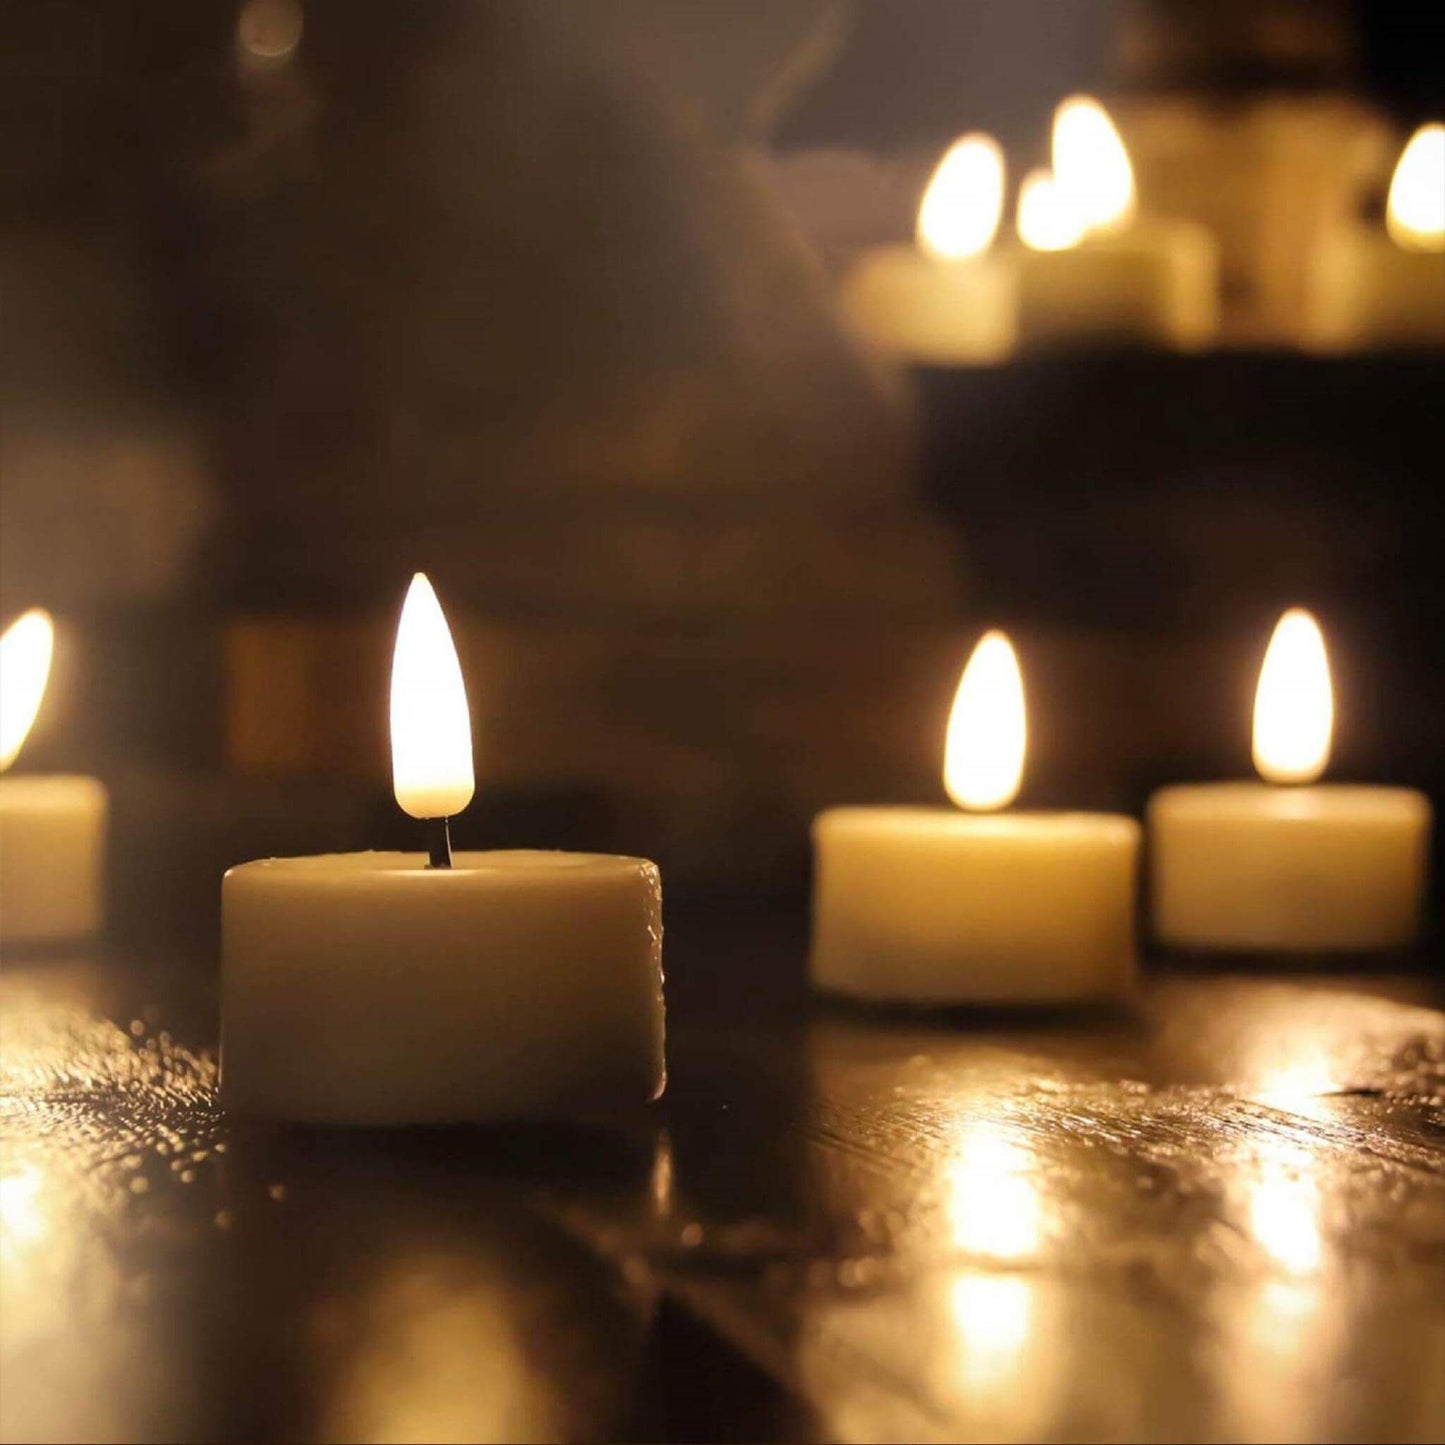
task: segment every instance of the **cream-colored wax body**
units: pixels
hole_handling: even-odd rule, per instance
[[[865,253],[845,280],[842,292],[843,310],[854,330],[872,347],[900,361],[939,365],[981,364],[1004,359],[1012,350],[1015,332],[1016,295],[1013,265],[1005,258],[991,255],[957,260],[933,258],[914,246],[877,247]]]
[[[1402,250],[1384,231],[1359,228],[1331,233],[1320,243],[1309,278],[1308,323],[1310,344],[1327,351],[1398,347],[1445,347],[1445,253]]]
[[[0,939],[9,944],[49,944],[89,938],[98,933],[103,925],[106,827],[109,803],[105,787],[94,778],[62,775],[25,775],[0,778]]]
[[[1026,813],[970,814],[939,808],[847,807],[823,812],[814,823],[815,868],[811,978],[817,988],[869,1000],[937,1004],[1047,1003],[1116,996],[1127,992],[1135,973],[1134,932],[1139,825],[1119,815]]]
[[[231,869],[223,883],[222,1089],[228,1108],[302,1122],[396,1124],[591,1114],[656,1098],[664,1083],[660,880],[655,864],[634,858],[554,852],[500,851],[456,854],[452,869],[429,869],[423,855],[372,853],[266,860]]]
[[[1285,787],[1247,781],[1170,787],[1155,793],[1148,808],[1153,928],[1162,943],[1188,949],[1250,951],[1348,951],[1398,948],[1413,942],[1421,924],[1432,811],[1423,793],[1402,788],[1332,784]]]
[[[1191,222],[1143,218],[1114,235],[1094,235],[1068,249],[1049,251],[1018,249],[1018,336],[1022,347],[1038,347],[1081,343],[1158,346],[1188,350],[1208,346],[1218,330],[1218,267],[1216,243],[1205,229]]]

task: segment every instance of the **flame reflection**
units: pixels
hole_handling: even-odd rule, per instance
[[[1043,1205],[1033,1173],[1035,1163],[1031,1151],[1014,1139],[1002,1125],[988,1121],[969,1122],[960,1136],[956,1155],[946,1169],[947,1206],[952,1244],[962,1252],[998,1260],[1020,1260],[1036,1252],[1043,1238]]]

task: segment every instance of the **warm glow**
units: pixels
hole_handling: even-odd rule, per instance
[[[1295,607],[1283,614],[1274,631],[1261,668],[1254,709],[1253,760],[1261,777],[1272,783],[1309,783],[1320,776],[1328,762],[1333,724],[1333,700],[1329,669],[1322,633],[1312,614]]]
[[[1071,249],[1082,241],[1088,230],[1087,214],[1048,171],[1039,169],[1024,177],[1019,193],[1016,224],[1019,238],[1026,247],[1035,251],[1050,252]]]
[[[1437,122],[1421,126],[1406,145],[1396,166],[1389,191],[1386,218],[1389,233],[1397,244],[1408,250],[1432,252],[1445,251],[1445,124]]]
[[[30,731],[43,699],[50,670],[53,651],[54,630],[50,614],[40,609],[32,609],[21,616],[0,637],[0,771],[8,769],[17,756]]]
[[[1052,163],[1056,186],[1068,197],[1070,205],[1082,216],[1087,230],[1114,231],[1128,224],[1135,211],[1135,187],[1133,171],[1124,143],[1107,111],[1093,98],[1076,95],[1063,101],[1055,111],[1052,136]]]
[[[1020,1260],[1035,1254],[1043,1240],[1043,1206],[1036,1177],[1037,1166],[1029,1150],[1000,1125],[982,1121],[969,1124],[959,1138],[958,1149],[946,1172],[948,1217],[952,1244],[961,1251],[998,1260]]]
[[[423,573],[414,575],[401,615],[393,658],[390,709],[394,788],[398,804],[411,816],[422,819],[452,816],[466,807],[475,793],[469,711],[460,665],[451,634],[432,586]]]
[[[1308,1275],[1319,1267],[1324,1251],[1321,1223],[1321,1202],[1319,1188],[1311,1173],[1310,1160],[1303,1152],[1282,1144],[1265,1163],[1262,1173],[1248,1182],[1246,1201],[1248,1231],[1257,1244],[1281,1270],[1292,1275]]]
[[[990,631],[979,641],[961,677],[948,724],[945,750],[944,783],[950,798],[961,808],[985,812],[1007,806],[1018,794],[1022,775],[1027,731],[1023,685],[1017,658],[1009,639],[1000,631]]]
[[[960,138],[951,146],[936,169],[920,204],[916,231],[919,247],[939,261],[957,261],[980,255],[989,247],[998,229],[1003,209],[1005,168],[1002,151],[992,136],[973,132]]]
[[[968,1396],[993,1396],[1020,1385],[1033,1323],[1035,1281],[1013,1275],[992,1273],[969,1273],[955,1278],[949,1289],[949,1310],[957,1339],[959,1389]]]

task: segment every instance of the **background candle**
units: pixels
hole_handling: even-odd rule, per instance
[[[369,853],[260,861],[231,869],[223,882],[222,1084],[229,1106],[240,1111],[311,1122],[377,1124],[479,1120],[600,1111],[653,1099],[664,1085],[660,878],[655,864],[636,858],[554,852],[459,853],[447,866],[429,866],[424,855]],[[474,789],[466,693],[449,631],[427,579],[416,575],[398,628],[391,704],[394,785],[399,803],[414,816],[436,820],[467,805]]]
[[[1398,161],[1388,195],[1385,229],[1358,224],[1326,233],[1315,256],[1310,285],[1310,340],[1324,350],[1346,350],[1359,347],[1445,345],[1445,125],[1437,123],[1421,127],[1407,144]]]
[[[994,138],[976,132],[957,140],[937,167],[920,205],[915,246],[876,247],[865,252],[844,283],[842,298],[845,314],[862,337],[876,348],[903,360],[943,365],[995,361],[1009,354],[1014,338],[1015,291],[1012,265],[1006,258],[988,253],[1001,220],[1004,186],[1004,158]]]
[[[1017,254],[1018,330],[1023,345],[1043,345],[1084,340],[1168,345],[1194,349],[1211,341],[1218,324],[1217,254],[1213,239],[1202,226],[1184,221],[1137,217],[1133,173],[1127,152],[1104,108],[1088,97],[1071,97],[1056,109],[1053,130],[1053,172],[1031,172],[1020,187],[1017,226],[1021,247]]]
[[[99,931],[103,923],[104,853],[108,800],[104,786],[93,778],[61,775],[0,777],[0,942],[51,944],[90,937]],[[26,740],[45,695],[53,650],[54,629],[49,615],[37,608],[21,616],[0,638],[0,773],[9,768]]]
[[[1280,618],[1262,666],[1255,708],[1254,755],[1263,783],[1235,782],[1165,788],[1152,797],[1148,811],[1154,929],[1160,940],[1175,947],[1215,950],[1370,950],[1407,946],[1419,933],[1432,811],[1424,794],[1406,788],[1313,784],[1328,760],[1334,712],[1324,641],[1312,616],[1296,608]]]
[[[1085,813],[969,813],[927,808],[851,807],[827,811],[814,822],[815,880],[811,977],[816,988],[867,999],[937,1004],[1054,1002],[1122,994],[1133,980],[1135,889],[1139,826],[1128,817]],[[945,786],[961,809],[1002,809],[1015,797],[1022,773],[1026,728],[1022,682],[1012,647],[1001,633],[983,637],[963,675],[950,719],[945,756]]]

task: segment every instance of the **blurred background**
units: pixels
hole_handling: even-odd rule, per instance
[[[363,4],[358,0],[35,0],[3,10],[4,119],[0,142],[0,486],[0,621],[43,604],[62,628],[52,689],[22,766],[98,772],[113,787],[113,927],[123,943],[213,948],[221,868],[259,854],[421,844],[389,797],[385,686],[397,608],[413,570],[431,574],[459,639],[476,728],[479,798],[453,828],[458,846],[560,846],[641,853],[662,863],[670,896],[733,910],[802,902],[811,815],[839,801],[939,801],[943,727],[960,668],[983,627],[1013,631],[1030,693],[1031,748],[1021,805],[1140,808],[1160,782],[1248,774],[1254,677],[1275,616],[1293,602],[1318,611],[1332,650],[1339,716],[1331,777],[1445,785],[1440,427],[1445,329],[1445,254],[1411,262],[1407,318],[1316,343],[1311,289],[1322,247],[1386,248],[1385,193],[1408,135],[1445,112],[1445,12],[1412,4],[1308,0],[548,0]],[[1218,299],[1207,337],[1079,335],[972,363],[916,365],[861,335],[840,298],[870,250],[911,244],[919,199],[943,151],[963,131],[993,133],[1009,167],[1000,252],[1010,246],[1019,177],[1047,161],[1053,107],[1076,91],[1102,98],[1129,149],[1140,223],[1187,223],[1210,240]]]

